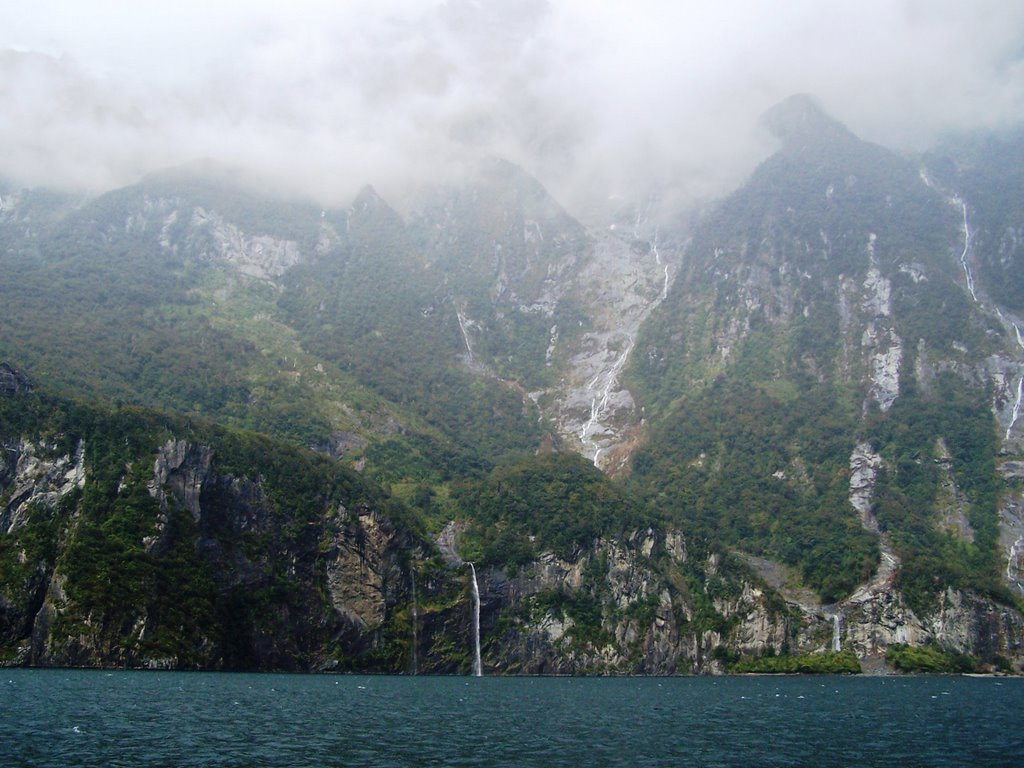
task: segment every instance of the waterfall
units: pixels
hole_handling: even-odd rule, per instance
[[[666,299],[670,281],[669,268],[668,264],[663,264],[658,247],[659,229],[656,225],[650,243],[650,250],[654,255],[656,260],[656,264],[663,267],[664,280],[662,290],[657,303],[664,301]],[[633,227],[633,236],[635,240],[643,240],[642,232],[643,226],[647,223],[648,219],[647,210],[638,209],[636,215]],[[651,201],[647,203],[650,205]]]
[[[658,304],[666,299],[670,281],[668,264],[663,264],[660,255],[658,248],[658,231],[656,228],[651,243],[651,249],[655,256],[657,265],[663,266],[664,280],[661,293],[658,300]]]
[[[1020,416],[1022,401],[1024,398],[1024,376],[1022,376],[1018,383],[1016,400],[1012,410],[1011,419],[1005,435],[1006,440],[1010,439],[1013,428]]]
[[[474,356],[468,333],[469,320],[461,310],[457,310],[456,314],[458,322],[467,352],[469,362],[474,363]]]
[[[1006,432],[1006,439],[1009,440],[1013,428],[1020,416],[1022,401],[1024,398],[1024,373],[1018,383],[1016,401],[1012,411],[1011,420]],[[1015,322],[1012,323],[1018,345],[1024,350],[1024,337],[1021,332],[1019,325]],[[1002,320],[1002,314],[1000,311],[1000,317]]]
[[[471,562],[467,564],[471,567],[472,581],[473,617],[472,626],[474,645],[474,656],[472,672],[473,676],[479,677],[482,676],[481,652],[480,645],[480,599],[478,586],[474,564]]]
[[[957,196],[953,196],[952,200],[954,204],[958,204],[962,207],[963,223],[962,229],[964,237],[964,248],[960,259],[969,291],[972,297],[976,303],[980,303],[976,292],[974,280],[969,263],[971,236],[968,220],[966,202]]]
[[[833,615],[833,625],[832,648],[833,652],[841,652],[841,617],[838,612]]]
[[[412,608],[411,621],[412,625],[411,629],[412,641],[412,676],[418,675],[418,615],[415,570],[415,566],[411,570],[412,592]]]
[[[982,304],[977,293],[973,274],[969,263],[970,259],[972,234],[969,225],[967,204],[965,200],[956,194],[946,196],[948,204],[961,208],[962,217],[963,249],[960,257],[960,261],[965,277],[968,289],[975,303]],[[1014,427],[1019,419],[1024,398],[1024,373],[1017,385],[1016,400],[1012,410],[1010,421],[1005,433],[1005,440],[1009,441]],[[1016,322],[1010,322],[1015,334],[1018,345],[1024,349],[1024,336]],[[922,168],[920,175],[923,182],[930,188],[936,189]],[[1005,325],[1007,321],[1000,309],[996,306],[996,312],[1000,319]]]
[[[667,297],[675,273],[668,243],[662,243],[658,226],[650,218],[657,207],[655,198],[637,201],[632,224],[620,220],[610,226],[611,234],[597,238],[593,262],[580,272],[574,284],[595,302],[591,328],[566,347],[569,370],[563,380],[571,388],[558,387],[559,394],[555,403],[559,432],[599,469],[613,470],[619,467],[615,449],[625,443],[624,431],[642,420],[642,414],[620,379],[633,351],[638,330],[655,307]],[[646,252],[638,260],[636,248],[646,245]],[[667,251],[664,257],[660,251],[664,245]]]
[[[977,294],[973,273],[970,268],[971,234],[968,218],[968,212],[966,201],[957,194],[949,194],[935,185],[928,176],[924,168],[920,168],[919,175],[922,181],[928,188],[936,191],[945,198],[948,205],[960,208],[962,216],[962,225],[961,229],[964,241],[963,250],[960,257],[960,262],[965,276],[965,280],[970,294],[975,303],[982,304]]]
[[[619,376],[627,361],[635,343],[632,333],[626,333],[628,343],[624,350],[615,360],[611,368],[599,371],[587,385],[587,389],[594,393],[591,405],[590,418],[583,427],[579,439],[583,445],[589,444],[596,452],[592,463],[599,468],[598,459],[601,452],[591,434],[595,427],[601,424],[600,420],[607,414],[612,391],[618,381]]]
[[[1007,582],[1011,584],[1015,583],[1022,595],[1024,595],[1024,583],[1019,579],[1017,574],[1018,560],[1022,552],[1024,552],[1024,537],[1018,537],[1010,547],[1007,558],[1006,577]]]

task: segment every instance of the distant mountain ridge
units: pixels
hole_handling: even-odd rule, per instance
[[[434,629],[419,636],[427,669],[456,670],[463,656],[437,654],[459,633],[457,560],[474,560],[482,578],[486,658],[507,671],[720,671],[765,653],[847,652],[870,669],[897,646],[931,644],[990,666],[1019,663],[1024,589],[1024,494],[1021,479],[1024,299],[1014,278],[1024,182],[1011,163],[1001,170],[997,157],[1020,151],[1016,133],[986,142],[951,144],[916,161],[860,140],[804,95],[769,110],[762,122],[782,140],[780,150],[692,227],[651,222],[643,205],[604,232],[584,227],[521,168],[493,160],[463,186],[435,189],[403,217],[369,186],[345,210],[325,210],[190,173],[167,173],[88,201],[32,190],[0,193],[0,359],[27,373],[48,404],[86,397],[103,413],[144,406],[246,436],[268,453],[315,450],[362,472],[381,519],[398,516],[412,538],[396,533],[382,613],[356,622],[342,582],[315,568],[302,578],[303,589],[337,597],[325,620],[347,628],[328,645],[313,639],[295,668],[311,668],[329,658],[398,672],[407,661],[414,578],[433,580]],[[68,578],[65,546],[42,550],[37,586],[25,592],[15,562],[27,556],[23,488],[36,470],[19,457],[0,476],[6,525],[0,598],[8,608],[0,636],[13,660],[70,664],[36,644],[40,585]],[[229,500],[207,495],[196,509],[158,469],[168,439],[191,457],[231,454],[177,428],[141,440],[129,462],[138,468],[107,487],[112,510],[132,487],[201,521]],[[59,522],[71,507],[103,517],[103,505],[59,484],[34,495],[48,522],[37,530],[85,548],[89,530]],[[9,406],[0,434],[18,457],[36,456],[70,437],[66,424],[21,420]],[[232,565],[207,553],[199,530],[180,540],[182,558],[193,549],[230,582]],[[102,646],[90,645],[74,664],[120,659],[116,627]],[[190,655],[179,646],[171,666],[229,664],[224,655]],[[235,665],[280,666],[248,648]],[[366,644],[392,643],[392,655],[367,662]],[[455,571],[434,563],[431,539],[441,541]],[[226,605],[223,585],[205,593],[211,605]],[[150,557],[140,537],[124,557]],[[77,467],[73,446],[56,464]],[[93,462],[84,476],[113,470]],[[86,442],[109,439],[101,425]]]

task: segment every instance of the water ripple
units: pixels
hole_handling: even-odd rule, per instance
[[[965,678],[734,678],[618,679],[349,677],[25,670],[7,670],[0,696],[0,765],[63,766],[282,766],[573,766],[885,766],[1012,766],[1024,751],[1024,681]]]

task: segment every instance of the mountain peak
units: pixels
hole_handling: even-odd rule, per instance
[[[384,217],[400,221],[401,217],[392,207],[377,191],[372,185],[366,184],[362,188],[350,206],[350,215],[357,215],[363,217]]]
[[[375,188],[369,184],[365,184],[360,190],[352,204],[352,208],[358,210],[364,210],[368,208],[375,208],[387,205],[377,192]]]
[[[400,214],[383,198],[379,194],[371,184],[365,184],[348,209],[348,227],[369,227],[369,231],[379,237],[379,233],[382,226],[389,229],[394,233],[398,233],[404,229],[404,223]]]
[[[827,114],[815,98],[807,94],[795,94],[778,103],[762,115],[761,122],[770,132],[785,143],[802,142],[813,139],[832,139],[853,136],[844,125]]]

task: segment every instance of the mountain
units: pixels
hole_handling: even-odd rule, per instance
[[[699,217],[657,218],[651,200],[598,229],[579,222],[521,168],[493,159],[460,185],[424,189],[399,212],[369,186],[344,210],[280,198],[226,173],[194,168],[161,174],[90,200],[6,186],[1,194],[0,439],[0,649],[14,663],[449,672],[469,669],[470,560],[479,583],[485,668],[509,672],[669,673],[734,669],[876,669],[887,658],[907,668],[926,644],[948,668],[1008,668],[1021,663],[1024,526],[1020,413],[1024,346],[1016,272],[1016,165],[998,162],[1023,147],[1017,134],[954,140],[917,159],[862,141],[803,95],[776,106],[761,121],[780,145],[743,186]]]
[[[1024,223],[1024,211],[1021,206],[1021,194],[1024,190],[1024,136],[1019,128],[995,134],[968,137],[946,142],[927,156],[929,172],[937,184],[961,197],[968,205],[971,219],[972,255],[971,266],[978,274],[978,281],[994,302],[1018,312],[1024,309],[1024,282],[1014,266],[1020,261],[1021,228]]]
[[[771,602],[759,585],[714,574],[727,561],[646,520],[642,510],[587,461],[573,455],[535,457],[499,468],[485,483],[460,489],[461,500],[480,509],[472,528],[452,522],[432,541],[416,511],[328,457],[257,434],[132,407],[112,411],[39,393],[20,372],[5,368],[0,393],[2,514],[0,521],[0,654],[5,663],[58,666],[464,673],[471,668],[471,573],[455,548],[479,558],[482,625],[488,672],[676,672],[713,668],[727,630],[748,650],[768,641],[786,643],[787,609]],[[530,551],[532,530],[551,540],[554,551]],[[580,518],[581,503],[593,514]]]
[[[693,235],[683,269],[668,297],[645,327],[630,372],[653,424],[649,442],[634,458],[634,478],[652,501],[692,531],[798,569],[803,581],[846,619],[879,621],[895,601],[906,617],[935,615],[962,589],[1012,607],[1019,594],[1017,538],[1007,547],[1018,504],[1012,481],[1020,437],[1017,419],[1021,354],[1014,311],[983,296],[973,266],[989,258],[974,239],[973,211],[963,197],[931,180],[931,169],[855,138],[802,97],[777,106],[765,119],[783,139],[781,149],[707,218]],[[905,629],[900,618],[889,643]]]

